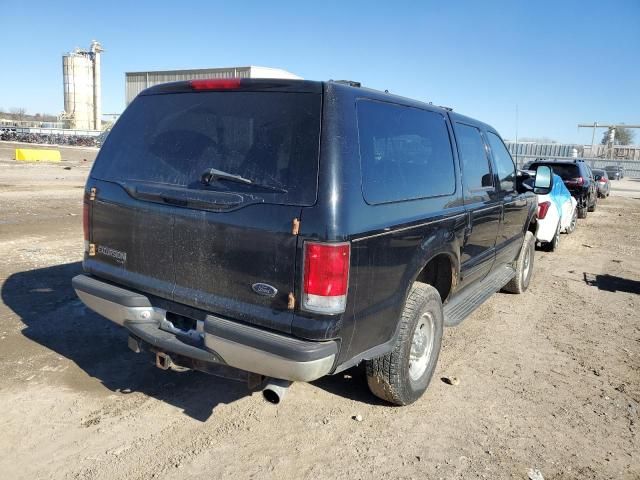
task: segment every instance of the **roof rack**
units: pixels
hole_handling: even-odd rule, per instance
[[[346,85],[354,87],[361,87],[361,82],[359,82],[348,80],[329,80],[333,82]]]

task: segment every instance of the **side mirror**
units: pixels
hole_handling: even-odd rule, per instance
[[[492,181],[492,175],[490,174],[486,174],[482,176],[481,183],[481,187],[491,187],[493,182]]]
[[[594,177],[596,181],[600,180],[602,177],[599,175],[597,175]]]
[[[539,166],[536,171],[536,174],[534,186],[534,193],[543,195],[547,194],[551,191],[552,185],[552,172],[550,167],[546,166]]]

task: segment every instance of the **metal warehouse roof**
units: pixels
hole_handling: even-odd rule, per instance
[[[157,84],[183,80],[213,78],[278,78],[301,79],[301,77],[282,69],[269,67],[253,66],[241,66],[235,67],[169,70],[125,72],[125,84],[126,104],[129,104],[135,97],[139,93],[146,88]]]

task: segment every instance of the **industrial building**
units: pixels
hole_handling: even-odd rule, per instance
[[[101,130],[101,57],[102,47],[100,43],[94,40],[88,50],[76,49],[62,56],[63,64],[64,111],[60,117],[66,128],[86,130]]]
[[[274,78],[301,79],[301,77],[287,71],[276,68],[253,66],[246,66],[244,67],[214,68],[180,70],[160,71],[126,72],[125,77],[126,105],[128,105],[142,90],[157,84],[178,81],[195,79],[244,78]]]

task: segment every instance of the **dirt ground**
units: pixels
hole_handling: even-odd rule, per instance
[[[446,331],[436,376],[424,397],[411,407],[399,408],[384,406],[368,393],[361,367],[308,384],[295,383],[285,401],[277,406],[266,403],[259,392],[249,393],[244,385],[194,372],[161,372],[127,348],[125,332],[84,308],[71,289],[70,279],[82,269],[81,190],[96,150],[64,148],[62,164],[20,164],[12,160],[15,145],[0,143],[0,430],[0,478],[123,479],[245,478],[268,479],[334,478],[349,479],[528,478],[529,469],[538,468],[547,479],[640,479],[640,180],[614,181],[614,193],[570,235],[563,235],[558,253],[536,252],[534,280],[525,295],[496,294],[460,326]],[[453,387],[440,378],[455,375],[461,382]]]

